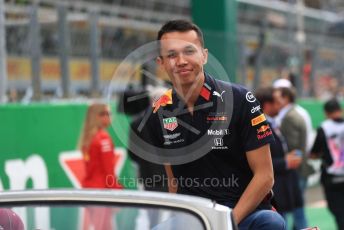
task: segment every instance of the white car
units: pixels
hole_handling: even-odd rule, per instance
[[[25,229],[105,229],[134,230],[138,229],[142,230],[149,229],[188,229],[193,230],[204,229],[227,230],[238,229],[234,222],[229,208],[215,203],[207,199],[190,196],[164,193],[123,190],[71,190],[34,190],[12,191],[0,192],[0,210],[8,210],[16,214],[22,222]],[[1,216],[0,211],[0,230],[1,225],[4,220]]]

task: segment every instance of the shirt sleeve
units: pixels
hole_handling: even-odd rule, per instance
[[[316,155],[322,158],[324,165],[331,165],[333,162],[333,160],[327,145],[327,142],[325,133],[322,127],[319,127],[317,131],[317,133],[313,146],[311,150],[311,153]]]
[[[313,146],[311,150],[311,153],[315,154],[319,156],[320,156],[324,153],[325,149],[326,141],[325,134],[322,128],[321,127],[317,129],[317,132],[315,140]]]
[[[240,108],[239,113],[240,119],[240,127],[239,125],[240,133],[240,137],[242,141],[245,151],[250,151],[274,142],[273,134],[271,129],[260,107],[260,103],[258,101],[251,92],[243,88],[240,92],[239,97]],[[236,98],[233,99],[236,100]]]

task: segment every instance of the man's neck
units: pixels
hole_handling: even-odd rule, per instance
[[[193,113],[193,108],[199,96],[201,89],[203,86],[205,79],[205,77],[203,73],[195,82],[189,85],[184,85],[180,87],[175,87],[176,90],[178,94],[184,101],[185,102],[190,113]]]

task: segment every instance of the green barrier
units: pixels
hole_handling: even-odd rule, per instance
[[[63,165],[64,158],[71,159],[70,153],[75,152],[87,106],[86,104],[34,104],[26,105],[11,104],[0,106],[0,125],[1,129],[0,136],[0,165],[3,170],[0,170],[0,189],[54,188],[69,187],[75,187],[78,181],[73,181],[69,174],[74,172],[68,172],[68,165]],[[111,109],[115,111],[113,120],[114,126],[109,129],[109,133],[113,137],[116,148],[124,150],[124,156],[126,156],[124,147],[127,141],[128,128],[126,125],[123,133],[123,127],[119,128],[119,124],[128,124],[128,118],[124,115],[116,113],[114,104]],[[317,128],[324,119],[323,106],[323,102],[308,99],[298,101],[299,104],[309,111],[312,119],[313,127]],[[122,170],[118,173],[120,177],[134,178],[135,174],[130,161],[124,159],[120,166]],[[120,134],[125,137],[120,139],[114,130],[121,130]],[[123,184],[131,188],[136,187],[132,184]],[[32,168],[40,171],[39,173],[31,172]]]
[[[26,105],[12,104],[0,106],[0,125],[1,129],[0,136],[0,190],[9,190],[61,188],[76,187],[80,187],[81,175],[77,167],[82,161],[81,153],[77,150],[77,146],[87,108],[87,104],[71,104],[34,104]],[[130,161],[126,157],[125,141],[127,143],[128,129],[128,117],[117,113],[115,109],[116,105],[112,105],[114,126],[109,128],[109,132],[113,139],[119,156],[116,166],[119,177],[132,178],[136,175]],[[54,217],[46,227],[58,229],[65,229],[66,225],[65,221],[57,221],[59,215],[56,210],[45,209],[47,216]],[[27,229],[32,229],[40,223],[32,223],[30,216],[34,215],[34,210],[19,208],[19,213],[26,213],[28,218],[26,225]],[[68,225],[67,229],[76,229],[78,225],[84,219],[72,218],[76,221],[68,221]],[[127,137],[120,140],[115,131],[120,123],[121,125],[121,135]],[[68,216],[75,217],[79,216],[78,210],[70,210]],[[135,189],[136,184],[128,184],[119,180],[126,188]],[[136,215],[134,212],[129,215]]]
[[[68,172],[61,165],[61,153],[66,153],[76,151],[79,137],[87,108],[87,104],[41,104],[19,105],[8,105],[0,106],[0,124],[1,130],[0,138],[1,142],[0,147],[0,162],[2,170],[0,170],[0,188],[5,189],[49,188],[73,187],[73,183],[68,176]],[[121,167],[120,176],[132,177],[134,174],[133,169],[129,161],[125,159],[120,166]],[[108,131],[114,140],[115,144],[118,149],[122,149],[123,157],[127,157],[123,148],[125,143],[121,142],[111,126]],[[118,124],[128,124],[127,117],[114,112],[114,130]],[[120,135],[128,136],[128,129]],[[31,172],[32,168],[41,172]],[[115,111],[114,104],[111,109]],[[19,169],[22,173],[17,173]]]

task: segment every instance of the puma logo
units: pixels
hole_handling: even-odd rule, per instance
[[[222,91],[221,94],[219,92],[215,91],[214,90],[213,95],[218,97],[222,99],[221,100],[223,103],[223,99],[222,96],[224,92],[225,94],[225,91]]]

